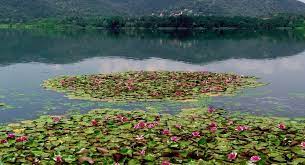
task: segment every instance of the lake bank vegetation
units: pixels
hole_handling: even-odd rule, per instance
[[[153,16],[131,17],[111,16],[113,17],[79,17],[81,16],[68,17],[61,19],[39,19],[32,21],[16,22],[9,20],[1,20],[0,28],[26,28],[30,29],[34,28],[57,29],[110,29],[114,30],[123,29],[163,29],[167,30],[182,29],[220,29],[224,30],[229,29],[237,29],[260,30],[289,29],[304,29],[305,25],[305,17],[297,15],[282,15],[273,16],[260,18],[261,17],[250,17],[234,16],[230,17],[220,16],[197,16],[187,15],[165,16]]]
[[[255,87],[263,85],[263,83],[259,83],[255,77],[241,76],[232,74],[204,72],[171,72],[165,71],[161,72],[155,71],[139,71],[137,72],[131,72],[107,74],[76,76],[65,76],[45,81],[43,86],[49,89],[65,93],[70,98],[105,101],[142,101],[165,100],[171,100],[182,101],[195,100],[202,95],[207,96],[233,95],[242,89],[249,87]]]
[[[0,163],[9,164],[113,164],[160,164],[164,165],[175,164],[284,164],[300,164],[305,163],[305,125],[303,120],[294,121],[277,118],[269,118],[253,116],[229,114],[222,110],[210,107],[206,108],[184,110],[175,116],[166,114],[152,113],[141,111],[127,111],[111,109],[100,109],[92,111],[87,114],[67,116],[44,116],[36,120],[0,126]]]

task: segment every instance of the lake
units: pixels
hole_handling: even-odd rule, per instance
[[[113,103],[72,100],[65,98],[63,94],[45,90],[41,87],[42,81],[60,75],[70,75],[104,73],[140,70],[200,71],[227,72],[232,72],[244,75],[251,75],[259,77],[260,81],[268,83],[266,86],[253,89],[248,89],[233,97],[219,97],[213,98],[208,102],[213,106],[239,112],[265,116],[300,117],[305,117],[305,34],[287,31],[264,32],[248,31],[239,31],[197,32],[184,31],[174,32],[170,31],[156,32],[140,31],[118,32],[92,31],[88,32],[80,31],[67,32],[6,30],[0,30],[0,102],[5,103],[9,106],[0,107],[0,123],[12,122],[17,120],[32,119],[44,114],[58,115],[62,114],[84,112],[97,107],[112,108],[119,108],[129,110],[153,106],[157,106],[165,112],[174,113],[180,109],[194,105],[170,102],[122,103]]]

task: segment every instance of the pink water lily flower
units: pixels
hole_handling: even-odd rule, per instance
[[[305,141],[303,141],[303,143],[302,141],[300,145],[302,149],[305,149]]]
[[[28,141],[28,137],[24,136],[22,136],[18,138],[17,137],[16,142],[24,142]]]
[[[208,113],[212,113],[216,111],[216,109],[214,107],[210,106],[208,108]]]
[[[62,117],[60,117],[54,116],[56,117],[52,117],[53,122],[56,123],[60,122],[61,118]]]
[[[182,94],[182,92],[180,91],[176,91],[175,94],[177,96],[181,96]]]
[[[67,83],[66,82],[65,80],[60,80],[61,85],[63,86]]]
[[[227,155],[228,160],[230,160],[231,161],[236,159],[237,157],[237,153],[236,152],[232,152]]]
[[[91,124],[94,126],[98,126],[98,121],[94,119],[94,120],[91,121]]]
[[[161,165],[170,165],[170,162],[168,161],[163,161]]]
[[[142,140],[144,140],[144,135],[136,135],[138,136],[134,139],[141,141]]]
[[[181,129],[183,127],[181,125],[177,124],[174,126],[178,129]]]
[[[4,144],[9,142],[5,139],[1,140],[0,139],[0,144]]]
[[[196,131],[194,132],[192,132],[192,136],[195,137],[200,137],[200,132]]]
[[[147,128],[151,128],[150,129],[155,127],[155,124],[151,123],[149,123],[148,125],[147,123]]]
[[[142,156],[146,154],[146,151],[144,149],[139,152],[141,154],[139,155],[143,155]]]
[[[284,123],[280,123],[279,125],[278,123],[278,128],[282,130],[285,130],[286,129],[286,125]]]
[[[172,136],[174,137],[171,137],[171,140],[175,142],[179,141],[180,139],[180,138],[176,136]]]
[[[210,131],[212,132],[216,132],[217,131],[217,127],[210,127]]]
[[[228,83],[231,83],[233,80],[234,79],[230,77],[225,80],[227,84]]]
[[[124,116],[120,115],[117,115],[117,119],[124,123],[125,122],[129,121],[128,120],[128,118]]]
[[[235,130],[241,132],[247,130],[248,130],[248,126],[242,126],[240,125],[236,127]]]
[[[154,121],[153,123],[156,127],[157,125],[158,127],[159,123],[158,121]]]
[[[142,121],[141,121],[133,127],[136,129],[142,129],[146,127],[146,123]]]
[[[139,129],[142,128],[138,125],[140,124],[135,124],[137,125],[134,125],[134,129]]]
[[[131,85],[128,85],[127,88],[129,91],[136,89]]]
[[[217,127],[217,123],[215,122],[213,122],[209,124],[209,127]]]
[[[166,129],[162,131],[162,134],[165,135],[169,135],[170,133],[171,132],[167,129]]]
[[[251,162],[257,162],[261,160],[260,156],[252,156],[250,159]]]
[[[11,133],[10,132],[7,136],[8,139],[14,139],[15,138],[15,134]]]
[[[217,123],[215,122],[213,122],[209,124],[209,130],[212,132],[216,132],[217,130]]]
[[[59,155],[58,155],[54,157],[54,161],[58,163],[62,163],[63,161],[61,156]]]
[[[229,120],[227,124],[228,125],[233,125],[234,123],[234,121],[233,120]]]

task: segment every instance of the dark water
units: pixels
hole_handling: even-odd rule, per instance
[[[165,111],[175,111],[177,106],[187,107],[192,105],[178,105],[174,103],[135,103],[131,104],[92,102],[65,99],[62,94],[45,90],[40,86],[43,80],[60,75],[67,75],[116,72],[135,70],[165,70],[200,71],[204,70],[222,72],[233,72],[246,75],[253,75],[261,78],[261,81],[271,83],[264,87],[246,90],[241,94],[235,97],[225,97],[213,98],[211,104],[231,110],[251,113],[259,115],[267,115],[291,117],[305,117],[305,34],[284,31],[276,32],[213,32],[128,32],[124,33],[96,32],[41,32],[2,30],[0,34],[0,103],[3,102],[10,106],[0,108],[0,122],[8,122],[23,119],[31,119],[43,114],[60,114],[85,111],[97,107],[111,107],[127,109],[141,108],[154,105]]]

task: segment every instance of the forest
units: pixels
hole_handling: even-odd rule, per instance
[[[164,29],[168,28],[173,29],[238,29],[269,30],[281,28],[301,28],[305,27],[305,17],[300,15],[278,15],[270,17],[248,17],[236,16],[232,17],[216,16],[201,16],[179,15],[172,16],[153,16],[131,17],[112,16],[110,17],[82,17],[78,16],[68,17],[61,19],[40,19],[28,22],[12,22],[9,20],[1,21],[2,26],[5,25],[11,27],[21,27],[52,28],[73,28],[114,29],[114,30],[127,28],[140,29]]]

